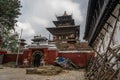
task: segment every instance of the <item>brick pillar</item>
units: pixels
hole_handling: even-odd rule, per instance
[[[28,56],[27,58],[29,62],[29,63],[27,64],[32,65],[32,49],[29,49]]]
[[[49,53],[48,55],[48,48],[44,48],[43,50],[44,56],[44,60],[47,65],[49,63],[46,61],[50,60],[48,58]]]

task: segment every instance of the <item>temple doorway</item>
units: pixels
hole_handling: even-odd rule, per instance
[[[33,54],[33,66],[35,67],[39,67],[42,59],[43,57],[43,53],[40,51],[35,51]]]

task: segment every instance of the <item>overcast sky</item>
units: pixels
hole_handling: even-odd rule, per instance
[[[50,33],[45,29],[48,27],[55,27],[55,25],[51,22],[54,20],[56,20],[55,14],[56,15],[58,16],[63,15],[64,11],[67,11],[68,14],[72,14],[74,19],[75,19],[75,21],[76,25],[80,25],[80,32],[81,30],[80,35],[82,41],[82,39],[84,34],[85,22],[87,12],[87,8],[88,0],[21,0],[22,7],[21,10],[22,15],[20,15],[17,23],[18,27],[17,25],[16,30],[19,34],[20,32],[20,30],[23,29],[22,38],[26,39],[28,44],[32,43],[30,42],[34,35],[37,35],[42,34],[40,35],[47,37],[47,39]]]

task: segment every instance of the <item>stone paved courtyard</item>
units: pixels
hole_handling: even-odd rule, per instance
[[[51,76],[46,76],[34,74],[26,74],[26,69],[24,68],[13,68],[5,67],[2,69],[0,69],[0,80],[85,80],[84,77],[84,75],[85,71],[83,70],[65,70],[61,73],[57,75]]]

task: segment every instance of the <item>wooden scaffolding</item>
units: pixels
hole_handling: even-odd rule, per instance
[[[99,33],[95,40],[91,46],[95,51],[96,51],[97,55],[95,58],[91,58],[90,62],[87,68],[87,71],[86,76],[87,80],[120,80],[120,5],[119,2],[115,8],[112,13],[111,12],[109,17],[105,22],[105,23]]]

